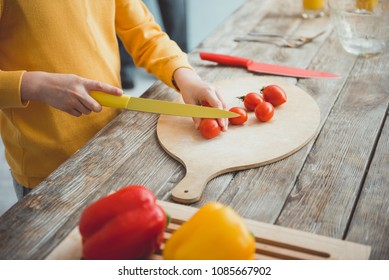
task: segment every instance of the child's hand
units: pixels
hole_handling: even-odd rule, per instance
[[[123,91],[120,89],[98,81],[86,79],[75,75],[67,74],[59,74],[43,72],[26,72],[23,76],[21,84],[21,94],[22,102],[26,103],[31,100],[38,100],[58,109],[77,117],[81,116],[83,114],[87,115],[92,112],[100,112],[102,109],[101,105],[89,95],[89,91],[101,91],[115,95],[122,95]]]
[[[192,70],[187,68],[180,68],[175,71],[174,76],[174,80],[182,95],[184,102],[188,104],[200,105],[206,101],[211,107],[222,109],[226,109],[226,106],[220,93],[215,86],[205,82]],[[228,119],[218,119],[218,122],[223,131],[226,131],[228,126]],[[196,129],[198,129],[201,119],[197,118],[193,118]]]

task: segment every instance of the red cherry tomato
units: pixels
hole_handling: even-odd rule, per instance
[[[262,122],[266,122],[273,118],[274,112],[274,108],[272,104],[268,102],[265,101],[257,105],[257,106],[255,109],[255,114],[257,119]]]
[[[234,125],[241,125],[245,123],[247,121],[248,117],[247,111],[243,108],[239,107],[233,107],[228,110],[230,111],[239,114],[239,116],[233,118],[229,118],[229,122]]]
[[[250,92],[240,99],[243,99],[244,105],[249,111],[254,111],[256,106],[264,101],[261,95],[257,93],[253,92]]]
[[[286,102],[287,101],[287,97],[285,91],[280,87],[276,85],[269,85],[263,88],[262,88],[261,92],[265,101],[269,102],[275,107],[279,106]]]
[[[213,138],[219,135],[221,131],[221,129],[216,119],[202,119],[200,123],[199,128],[201,134],[204,138],[209,139]]]

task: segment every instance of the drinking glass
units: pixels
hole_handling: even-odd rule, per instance
[[[378,54],[388,50],[389,44],[389,0],[329,0],[328,3],[331,20],[336,30],[340,42],[344,49],[348,52],[355,55],[369,56]]]

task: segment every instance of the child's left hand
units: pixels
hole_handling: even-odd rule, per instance
[[[182,95],[184,102],[188,104],[200,105],[206,102],[212,107],[226,110],[226,106],[224,102],[221,94],[215,86],[204,81],[193,70],[186,68],[180,68],[175,71],[174,76],[174,80]],[[226,131],[228,126],[228,119],[217,119],[218,122],[223,131]],[[201,119],[197,118],[193,118],[195,125],[196,129],[198,129]]]

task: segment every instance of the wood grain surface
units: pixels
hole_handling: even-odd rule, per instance
[[[238,107],[244,107],[243,103],[238,98],[250,92],[260,93],[260,89],[268,85],[280,85],[287,94],[287,103],[275,108],[274,117],[268,122],[259,122],[256,118],[254,112],[248,112],[249,117],[247,122],[243,125],[230,125],[228,131],[212,139],[206,139],[202,137],[199,131],[194,129],[192,120],[184,117],[162,115],[159,119],[157,127],[157,133],[159,141],[168,154],[181,162],[186,167],[186,175],[171,192],[174,200],[183,203],[192,203],[199,200],[208,181],[217,176],[224,173],[256,167],[272,163],[288,156],[300,149],[312,139],[316,133],[320,122],[320,111],[316,103],[311,96],[299,88],[286,82],[282,78],[260,77],[253,76],[214,82],[222,94],[227,108]]]
[[[340,74],[341,79],[301,79],[287,78],[283,80],[301,89],[312,97],[320,109],[320,122],[316,136],[305,146],[293,154],[272,164],[219,175],[209,181],[200,199],[190,206],[197,208],[210,201],[217,201],[230,206],[243,218],[340,240],[345,240],[371,246],[370,259],[389,260],[388,186],[389,130],[388,119],[389,97],[388,77],[389,69],[389,53],[367,58],[350,55],[342,49],[328,16],[312,20],[305,20],[300,17],[300,6],[293,0],[248,0],[229,17],[189,54],[189,60],[196,71],[204,80],[211,83],[223,80],[247,77],[266,77],[249,73],[244,69],[233,67],[222,67],[200,59],[199,51],[221,53],[245,57],[258,61],[317,70]],[[44,259],[77,225],[81,211],[89,204],[98,198],[129,184],[143,184],[155,193],[158,199],[171,202],[171,191],[185,176],[186,171],[184,166],[166,153],[159,143],[157,137],[157,115],[125,111],[101,131],[24,199],[0,217],[0,259]],[[282,48],[265,43],[235,42],[234,38],[256,30],[286,34],[311,36],[323,30],[327,31],[323,35],[300,49]],[[174,101],[179,95],[158,81],[142,97]]]
[[[369,258],[370,251],[370,247],[358,244],[352,242],[344,241],[277,226],[246,219],[243,221],[251,232],[255,237],[255,260],[270,260],[280,259],[291,260],[317,260],[352,259],[363,260]],[[190,219],[195,214],[198,209],[191,207],[163,201],[156,202],[170,215],[171,220],[164,233],[164,240],[159,249],[149,259],[163,259],[162,254],[166,240],[184,223]],[[82,260],[82,239],[77,226],[63,240],[47,257],[48,260]],[[228,247],[228,244],[223,245]]]

